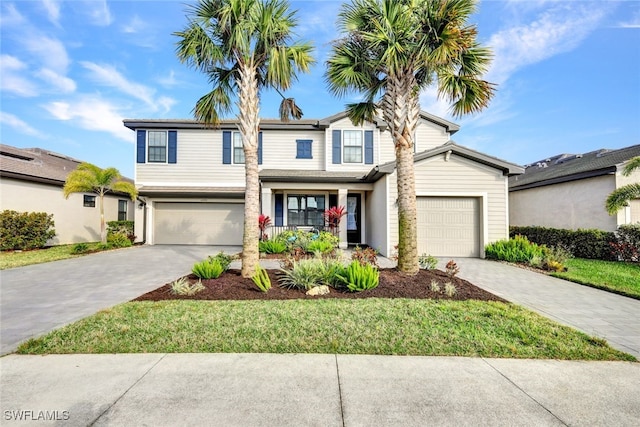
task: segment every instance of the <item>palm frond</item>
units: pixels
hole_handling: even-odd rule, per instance
[[[622,175],[627,177],[631,175],[635,170],[640,170],[640,156],[636,156],[636,157],[631,158],[625,166],[623,170]]]
[[[351,103],[346,105],[346,111],[349,118],[350,118],[354,125],[358,126],[366,122],[374,122],[377,112],[377,105],[372,102],[361,102],[359,103]]]
[[[279,109],[280,120],[284,122],[288,122],[292,118],[298,120],[302,118],[303,112],[299,106],[296,103],[294,98],[284,98],[281,102]]]
[[[613,191],[607,198],[605,204],[605,208],[610,215],[614,215],[623,208],[633,199],[640,199],[640,183],[633,183],[621,187]]]
[[[128,194],[133,202],[134,201],[138,193],[135,187],[132,183],[124,181],[117,181],[111,186],[110,190],[114,192],[118,192]]]

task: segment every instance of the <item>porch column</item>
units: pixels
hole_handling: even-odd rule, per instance
[[[345,249],[348,247],[347,232],[346,217],[343,217],[340,223],[339,230],[339,249]],[[343,206],[346,210],[347,202],[348,189],[338,189],[338,206]]]
[[[271,217],[272,225],[276,225],[275,224],[274,212],[272,210],[272,191],[270,188],[266,188],[262,187],[261,196],[261,213],[265,215]],[[271,229],[267,229],[266,234],[271,238]]]

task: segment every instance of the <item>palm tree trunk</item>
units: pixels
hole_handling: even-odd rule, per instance
[[[238,108],[239,106],[239,125],[240,131],[243,136],[243,144],[245,156],[245,176],[246,180],[245,193],[244,225],[243,240],[242,262],[241,275],[246,278],[250,277],[255,273],[255,269],[259,262],[259,217],[260,211],[258,161],[259,104],[258,89],[258,83],[256,77],[256,71],[252,64],[244,64],[240,70]]]
[[[107,239],[106,238],[106,229],[105,225],[104,208],[104,195],[102,192],[99,194],[100,224],[100,229],[101,243],[105,244]]]
[[[382,106],[384,118],[389,123],[395,147],[397,173],[398,213],[398,270],[408,274],[415,274],[419,271],[417,242],[417,210],[415,184],[414,159],[414,135],[420,113],[418,96],[415,90],[416,84],[415,79],[412,73],[407,73],[403,76],[389,76]]]

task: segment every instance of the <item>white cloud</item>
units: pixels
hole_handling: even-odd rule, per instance
[[[8,3],[3,3],[2,10],[0,14],[0,25],[5,28],[9,27],[22,25],[25,21],[24,17],[18,12],[14,4]]]
[[[595,3],[589,2],[588,6],[566,2],[560,3],[552,2],[553,6],[538,15],[534,21],[502,30],[492,36],[486,44],[492,48],[495,56],[490,70],[487,75],[488,80],[497,83],[503,83],[514,73],[520,69],[529,65],[540,62],[558,54],[570,51],[579,45],[598,25],[606,13],[608,6],[598,8]]]
[[[147,23],[141,19],[140,19],[138,15],[134,15],[129,22],[123,25],[121,29],[123,33],[132,34],[139,33],[147,28]]]
[[[56,25],[59,25],[60,13],[60,0],[42,0],[43,5],[46,9],[49,20]]]
[[[176,101],[167,97],[154,98],[155,90],[149,87],[139,83],[129,81],[119,72],[113,66],[107,65],[100,65],[92,62],[84,61],[80,64],[93,73],[93,78],[98,82],[106,86],[115,88],[124,93],[142,101],[155,111],[161,107],[167,113],[172,106]]]
[[[61,41],[41,34],[37,34],[30,37],[28,36],[21,38],[21,42],[28,51],[39,59],[45,67],[61,74],[65,74],[69,65],[70,60],[65,47]]]
[[[620,28],[640,28],[640,11],[639,9],[636,13],[627,20],[622,22],[619,22],[617,26]]]
[[[43,106],[54,118],[64,121],[68,121],[84,129],[94,131],[107,132],[113,136],[131,143],[133,142],[133,137],[131,132],[123,126],[122,120],[124,118],[116,106],[95,96],[84,96],[71,101],[58,101],[49,103]]]
[[[52,70],[44,68],[38,71],[35,75],[49,84],[51,88],[58,92],[67,93],[73,93],[76,89],[76,83],[71,79],[65,76],[59,74]]]
[[[3,125],[11,127],[24,134],[41,138],[46,138],[46,136],[42,133],[25,122],[16,116],[12,114],[0,111],[0,121]]]
[[[25,73],[24,71],[28,68],[26,64],[19,59],[13,56],[5,54],[1,54],[0,57],[0,74],[2,77],[0,80],[0,89],[4,92],[13,94],[24,97],[32,97],[38,95],[38,91],[35,85],[29,80],[24,77]]]
[[[106,0],[89,0],[82,3],[86,6],[86,12],[90,18],[92,23],[97,26],[109,26],[113,22],[113,18],[110,10]]]
[[[173,87],[179,84],[175,76],[175,72],[172,70],[170,70],[169,75],[164,77],[159,77],[155,80],[164,87]]]

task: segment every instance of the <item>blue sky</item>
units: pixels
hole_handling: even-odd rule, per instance
[[[174,33],[186,25],[185,1],[115,1],[3,0],[0,6],[1,50],[0,66],[1,102],[0,109],[1,143],[21,147],[41,147],[106,167],[115,166],[126,176],[133,177],[134,155],[134,133],[122,126],[122,118],[190,118],[195,101],[209,90],[206,78],[176,60]],[[480,41],[494,49],[495,58],[486,79],[498,84],[498,91],[489,108],[477,115],[455,120],[462,128],[453,138],[457,143],[522,165],[557,154],[585,152],[600,148],[619,148],[640,143],[640,1],[488,1],[484,0],[470,22],[478,25]],[[299,38],[315,42],[317,65],[288,92],[302,106],[306,118],[322,118],[340,112],[348,99],[335,99],[327,92],[323,77],[324,64],[329,51],[329,41],[336,37],[335,20],[341,1],[293,1],[292,7],[299,10]],[[421,94],[422,109],[451,120],[447,105],[436,98],[434,89]],[[279,99],[274,93],[263,94],[261,117],[276,117]]]

